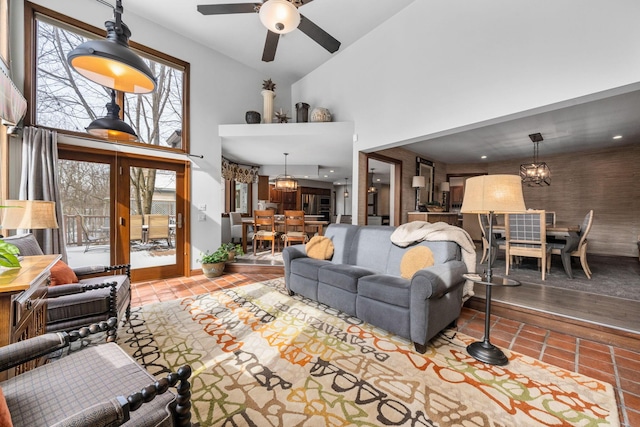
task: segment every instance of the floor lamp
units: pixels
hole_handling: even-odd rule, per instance
[[[491,268],[492,246],[493,242],[493,218],[495,213],[511,213],[522,212],[526,210],[523,197],[521,181],[519,175],[483,175],[467,179],[465,183],[465,190],[461,213],[484,214],[489,214],[488,251],[486,276],[475,282],[485,284],[486,290],[485,329],[483,341],[474,342],[467,347],[468,353],[476,359],[486,363],[497,365],[503,365],[507,363],[507,358],[501,350],[490,342],[491,291],[494,285],[516,286],[520,284],[515,281],[493,281],[493,276]]]

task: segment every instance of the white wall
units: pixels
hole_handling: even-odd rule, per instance
[[[640,12],[640,2],[636,0],[615,0],[604,2],[597,0],[528,1],[520,0],[448,1],[421,0],[414,2],[367,35],[297,82],[292,87],[292,99],[305,99],[309,104],[328,106],[337,121],[354,121],[358,141],[354,145],[354,181],[357,177],[357,151],[370,151],[425,139],[431,135],[638,82],[640,78],[640,28],[636,22]]]
[[[192,247],[191,268],[199,267],[195,261],[201,252],[217,248],[222,240],[221,215],[224,205],[224,187],[220,176],[221,144],[217,129],[219,124],[244,123],[245,110],[261,111],[262,105],[261,89],[263,80],[269,78],[221,54],[125,10],[123,19],[132,31],[132,40],[190,63],[190,110],[191,154],[204,155],[204,159],[192,158],[191,229],[191,241]],[[33,2],[99,28],[104,28],[104,21],[112,17],[112,10],[97,2],[86,0],[38,0]],[[12,70],[16,85],[22,88],[24,77],[24,48],[23,1],[12,1],[11,22]],[[283,106],[291,104],[289,88],[278,85],[278,94]],[[206,222],[197,222],[199,204],[206,204]],[[152,151],[153,155],[162,156],[162,152]]]

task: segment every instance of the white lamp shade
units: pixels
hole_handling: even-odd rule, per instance
[[[422,188],[426,187],[426,177],[424,176],[414,176],[412,182],[412,187],[417,188]]]
[[[295,5],[286,0],[268,0],[260,6],[259,16],[262,23],[269,31],[280,34],[285,34],[294,30],[297,28],[300,22],[300,15]]]
[[[484,175],[473,177],[466,180],[464,197],[461,209],[461,213],[487,213],[492,211],[497,213],[520,212],[526,211],[523,195],[521,181],[519,175]]]
[[[449,182],[442,182],[440,187],[442,192],[446,192],[450,191],[450,186]]]
[[[4,214],[2,224],[2,229],[49,229],[58,228],[55,211],[55,202],[51,201],[17,200],[6,200],[4,204],[7,208],[2,210]]]

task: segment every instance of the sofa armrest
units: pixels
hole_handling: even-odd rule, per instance
[[[422,269],[415,273],[411,280],[411,300],[424,300],[434,298],[440,298],[444,295],[462,285],[464,282],[463,274],[467,273],[466,265],[461,261],[450,261],[445,263],[436,265]]]
[[[51,427],[67,427],[88,426],[97,427],[118,426],[129,420],[129,413],[127,409],[128,405],[127,399],[119,395],[118,397],[93,405],[62,420],[52,425]]]
[[[113,272],[116,274],[125,274],[130,277],[130,264],[123,264],[119,265],[114,265],[110,266],[100,265],[94,265],[84,266],[73,268],[73,270],[78,277],[85,276],[90,276]]]
[[[0,348],[0,372],[9,369],[31,360],[36,359],[52,352],[63,348],[67,346],[71,343],[95,333],[102,332],[116,328],[117,324],[117,318],[113,317],[106,321],[91,325],[69,333],[63,332],[48,333],[7,345]]]
[[[47,298],[53,298],[61,296],[75,294],[84,292],[83,285],[79,283],[74,283],[70,284],[66,284],[62,285],[50,286],[47,291]]]

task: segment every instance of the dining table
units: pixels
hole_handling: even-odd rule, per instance
[[[320,236],[324,235],[323,234],[323,228],[330,223],[325,220],[311,220],[305,219],[305,229]],[[248,228],[254,225],[254,222],[252,218],[242,218],[242,248],[244,253],[247,253],[247,244]],[[280,219],[276,218],[275,223],[276,226],[284,226],[285,222],[284,218]]]
[[[558,223],[553,225],[547,224],[546,227],[546,234],[547,238],[551,237],[565,240],[565,244],[561,250],[561,258],[565,272],[569,279],[573,279],[571,264],[571,252],[577,250],[580,239],[580,235],[579,235],[581,227],[580,225]],[[493,232],[497,234],[505,235],[506,233],[504,225],[493,225]]]

